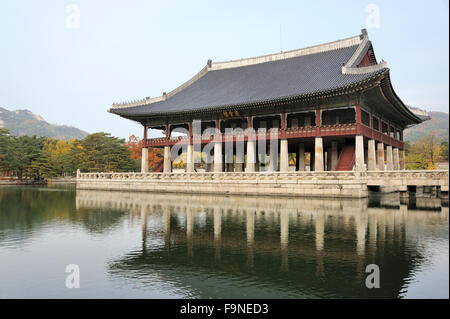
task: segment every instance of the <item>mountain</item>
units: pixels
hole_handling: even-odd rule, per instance
[[[449,141],[449,114],[442,112],[428,112],[428,115],[432,118],[418,125],[416,125],[406,130],[404,134],[405,136],[405,141],[414,142],[418,140],[431,133],[434,133],[439,139]]]
[[[12,135],[19,136],[26,135],[31,136],[35,135],[67,140],[75,138],[77,139],[81,139],[88,135],[88,133],[71,126],[50,124],[41,117],[28,110],[20,110],[10,111],[0,107],[0,128],[5,128],[9,130]]]

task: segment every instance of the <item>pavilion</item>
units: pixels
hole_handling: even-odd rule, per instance
[[[224,62],[214,62],[208,60],[206,66],[189,80],[174,90],[161,96],[132,102],[114,103],[109,111],[122,117],[139,122],[144,126],[144,147],[142,153],[142,172],[148,172],[148,147],[164,148],[164,164],[160,166],[166,174],[172,171],[172,158],[181,152],[187,152],[186,172],[195,172],[194,151],[201,150],[206,156],[206,171],[225,172],[286,171],[294,169],[289,166],[289,153],[295,154],[296,170],[303,171],[307,168],[305,164],[305,154],[309,153],[311,161],[310,169],[315,171],[386,170],[404,170],[404,152],[403,129],[420,123],[426,118],[412,112],[400,99],[393,90],[386,62],[377,62],[372,44],[364,28],[360,35],[332,42],[300,49],[256,57]],[[147,138],[148,128],[164,130],[165,138]],[[184,131],[186,136],[176,136],[173,132]]]

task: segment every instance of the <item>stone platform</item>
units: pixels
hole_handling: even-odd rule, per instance
[[[210,173],[188,172],[176,173],[77,173],[77,189],[89,189],[127,191],[158,192],[206,194],[261,195],[274,196],[303,196],[326,197],[361,198],[368,196],[369,188],[376,187],[381,190],[386,189],[390,191],[407,191],[409,187],[433,186],[439,188],[439,192],[448,196],[448,184],[449,171],[336,171],[314,172],[305,171],[287,172],[230,172]]]

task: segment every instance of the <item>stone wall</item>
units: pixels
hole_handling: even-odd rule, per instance
[[[367,186],[365,180],[352,172],[296,172],[276,173],[257,172],[253,173],[173,173],[169,174],[157,173],[80,173],[77,182],[77,189],[93,189],[162,192],[190,193],[219,194],[254,195],[290,196],[348,197],[353,198],[360,198],[368,196]]]

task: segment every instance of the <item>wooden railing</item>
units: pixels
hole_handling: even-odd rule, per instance
[[[324,125],[318,127],[314,126],[294,127],[286,128],[285,132],[278,130],[278,137],[290,139],[320,136],[326,137],[337,136],[350,136],[360,134],[392,146],[403,149],[405,143],[388,135],[373,129],[363,124],[360,125],[360,132],[358,132],[358,127],[356,123]],[[196,144],[206,144],[216,140],[223,142],[232,141],[247,141],[248,139],[257,140],[264,139],[268,140],[274,137],[270,131],[260,132],[240,130],[241,131],[233,132],[220,133],[216,135],[193,135],[192,140]],[[145,143],[147,147],[162,147],[168,145],[172,146],[178,143],[183,144],[187,144],[191,141],[188,136],[179,136],[167,138],[163,137],[147,139]]]

